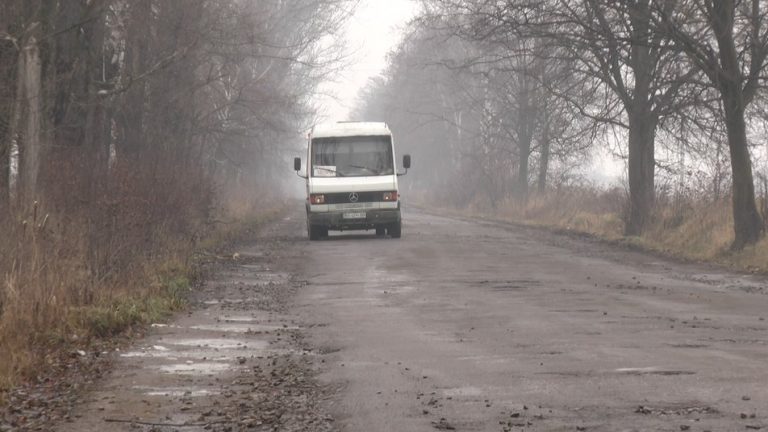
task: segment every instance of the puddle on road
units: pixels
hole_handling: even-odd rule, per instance
[[[290,275],[286,273],[258,272],[249,272],[244,274],[238,274],[233,278],[236,285],[248,285],[263,286],[271,284],[278,284],[285,283],[290,280]]]
[[[691,371],[664,369],[656,367],[641,367],[639,368],[618,368],[614,370],[614,372],[623,374],[638,375],[661,375],[665,376],[686,375],[692,375],[696,372]]]
[[[479,364],[498,364],[509,363],[510,361],[509,356],[495,355],[488,356],[480,355],[475,356],[463,356],[458,358],[459,360],[468,361]]]
[[[226,371],[237,369],[232,363],[213,362],[202,362],[198,363],[182,363],[158,366],[154,367],[163,373],[185,375],[210,375],[219,374]]]
[[[203,348],[224,349],[249,349],[253,350],[266,349],[268,345],[268,341],[256,340],[248,341],[236,339],[222,338],[191,338],[187,339],[171,339],[163,340],[167,343],[173,345]]]
[[[445,396],[455,397],[459,397],[463,396],[465,397],[469,396],[471,397],[480,396],[484,394],[484,392],[482,388],[471,386],[467,386],[465,387],[461,387],[442,390]]]
[[[674,344],[665,344],[668,346],[675,348],[688,348],[692,349],[701,348],[707,348],[711,345],[706,344],[692,343],[676,343]]]
[[[158,387],[138,386],[134,386],[133,389],[139,391],[148,396],[180,397],[202,397],[220,394],[219,390],[210,390],[193,387],[170,387],[166,388]]]
[[[224,338],[193,338],[191,339],[182,339],[166,340],[163,342],[175,348],[161,350],[149,348],[121,353],[119,357],[128,358],[163,359],[170,361],[177,361],[184,359],[223,362],[233,362],[235,358],[244,356],[263,357],[273,354],[286,354],[294,351],[290,349],[271,348],[269,342],[264,340],[254,340],[248,341]]]
[[[206,305],[213,306],[223,304],[227,305],[230,304],[240,304],[264,301],[264,297],[247,297],[245,298],[235,299],[231,299],[209,300],[205,301],[202,303]]]
[[[237,324],[216,324],[214,325],[199,325],[187,327],[188,328],[196,330],[224,332],[240,333],[259,332],[263,333],[281,330],[297,330],[300,328],[296,326],[286,326],[249,324],[251,325]]]
[[[234,355],[223,355],[222,351],[210,349],[204,350],[195,349],[195,350],[176,351],[166,352],[140,351],[134,351],[121,354],[121,357],[126,358],[155,359],[162,359],[170,361],[177,361],[181,359],[209,360],[212,361],[233,361],[237,356],[232,353]]]
[[[248,316],[222,316],[217,318],[223,322],[247,323],[255,323],[261,321],[257,318]]]
[[[176,325],[165,325],[162,327],[173,329],[187,329],[218,332],[245,333],[249,333],[253,332],[260,333],[265,333],[282,330],[300,330],[298,326],[293,326],[269,324],[258,324],[259,319],[247,317],[241,317],[225,318],[218,318],[219,322],[215,324],[204,324],[188,326]]]

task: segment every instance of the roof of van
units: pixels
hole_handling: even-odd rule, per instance
[[[391,135],[391,132],[385,123],[381,122],[336,122],[317,125],[313,128],[312,137],[316,138],[329,137],[360,136],[370,136]]]

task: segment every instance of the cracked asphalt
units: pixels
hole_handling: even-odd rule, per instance
[[[238,259],[216,274],[196,296],[194,309],[165,326],[157,326],[146,339],[117,356],[114,370],[84,400],[60,431],[110,430],[495,431],[702,431],[768,430],[768,284],[763,277],[734,274],[701,265],[682,264],[596,242],[505,224],[446,218],[411,209],[406,210],[402,239],[381,238],[360,232],[336,234],[319,242],[306,241],[303,209],[299,204],[288,217],[269,226],[257,243],[241,248]]]

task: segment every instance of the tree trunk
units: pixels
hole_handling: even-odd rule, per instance
[[[629,126],[628,137],[628,178],[630,194],[628,219],[625,228],[625,235],[633,236],[642,234],[650,220],[655,201],[655,134],[659,116],[653,111],[654,95],[651,89],[654,78],[654,66],[659,60],[652,55],[650,46],[651,34],[649,27],[649,0],[629,2],[629,14],[632,30],[632,42],[629,64],[634,75],[634,88],[625,98],[624,106],[627,113]]]
[[[85,35],[87,46],[84,74],[87,78],[84,88],[84,99],[87,101],[83,137],[83,157],[88,165],[86,169],[86,184],[89,189],[86,193],[92,202],[102,194],[108,171],[110,131],[110,123],[105,105],[98,93],[97,83],[102,79],[102,71],[106,69],[104,63],[105,59],[104,52],[106,24],[102,18],[88,25]],[[96,3],[92,0],[90,15],[97,13],[99,7],[103,7],[103,2]]]
[[[152,0],[136,0],[131,2],[126,41],[125,60],[127,75],[126,80],[130,86],[124,96],[124,101],[122,105],[121,126],[122,137],[118,144],[118,161],[125,159],[125,166],[131,166],[131,161],[138,159],[144,144],[144,122],[146,86],[146,82],[138,77],[147,71],[149,62],[149,34],[151,30],[152,6]]]
[[[39,192],[37,182],[40,169],[42,138],[42,65],[38,43],[40,35],[40,23],[34,23],[30,26],[29,35],[24,44],[19,57],[19,66],[17,78],[17,98],[19,102],[18,106],[21,116],[18,117],[20,128],[19,151],[18,198],[21,208],[31,207],[33,202],[37,200]]]
[[[521,141],[519,148],[519,161],[517,185],[518,195],[521,201],[522,202],[526,202],[528,197],[529,189],[528,180],[530,153],[530,140],[526,140],[527,144]]]
[[[756,205],[751,160],[748,148],[744,115],[744,105],[742,100],[740,88],[725,84],[721,84],[732,171],[733,189],[732,201],[735,235],[732,249],[739,250],[747,245],[756,243],[759,239],[762,232],[763,224]]]
[[[540,158],[537,188],[539,194],[544,194],[546,191],[548,170],[550,154],[550,122],[549,115],[547,112],[545,116],[540,146]]]
[[[719,57],[722,73],[718,74],[719,88],[722,98],[732,167],[733,193],[732,199],[735,237],[731,249],[738,250],[749,244],[754,244],[759,240],[763,226],[756,204],[751,162],[746,134],[745,111],[746,104],[742,86],[743,77],[733,36],[734,16],[733,18],[734,2],[717,0],[712,2],[712,13],[709,19],[719,46]]]
[[[519,160],[516,192],[521,202],[527,202],[529,191],[529,186],[528,181],[530,157],[536,118],[536,105],[537,101],[530,101],[531,97],[534,93],[530,89],[530,85],[527,77],[521,77],[521,93],[519,97],[520,102],[518,118],[519,120],[518,131],[518,154]]]
[[[6,211],[10,206],[10,152],[11,154],[10,138],[6,132],[7,131],[0,131],[0,214]],[[1,121],[6,119],[0,119]]]
[[[655,199],[655,132],[659,117],[647,110],[629,111],[628,166],[628,174],[630,197],[629,201],[628,218],[625,228],[625,235],[641,235],[650,219]]]
[[[4,101],[0,104],[0,212],[7,210],[10,206],[10,169],[11,147],[12,138],[11,133],[11,126],[16,87],[15,72],[17,68],[18,60],[18,52],[12,43],[0,41],[0,101]]]

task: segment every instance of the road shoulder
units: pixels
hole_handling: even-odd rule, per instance
[[[215,272],[194,295],[191,310],[166,324],[155,324],[148,335],[128,348],[113,353],[114,367],[82,400],[69,419],[56,427],[58,431],[145,430],[214,430],[299,430],[320,431],[331,430],[332,420],[319,406],[325,390],[316,382],[311,366],[311,352],[303,347],[301,326],[289,310],[290,300],[303,283],[293,277],[290,270],[301,251],[291,245],[295,242],[293,221],[285,219],[268,225],[257,241],[239,248],[233,260]]]

